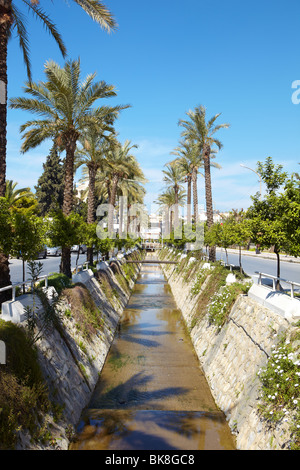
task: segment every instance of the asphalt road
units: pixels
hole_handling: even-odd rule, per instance
[[[55,272],[59,272],[59,269],[61,257],[47,256],[47,259],[40,259],[35,261],[43,263],[43,269],[41,275],[44,275]],[[23,282],[22,259],[9,259],[10,266],[10,270],[11,282],[14,283]],[[77,253],[71,253],[71,267],[73,270],[76,266]],[[78,265],[82,264],[86,262],[86,254],[81,254],[79,256]],[[25,263],[25,279],[28,280],[29,276],[27,270],[27,263]]]
[[[259,255],[252,256],[242,255],[242,264],[244,271],[250,276],[254,276],[256,271],[257,271],[276,276],[277,263],[275,259],[266,259]],[[284,261],[284,257],[281,258],[281,277],[285,279],[294,281],[300,283],[300,263],[295,263]],[[54,257],[46,256],[48,258],[39,260],[43,265],[42,276],[53,272],[59,272],[60,257]],[[10,259],[10,268],[11,280],[13,283],[22,282],[22,260],[14,259]],[[238,254],[229,253],[229,264],[239,265],[239,259]],[[225,251],[217,250],[217,258],[226,261]],[[72,269],[75,268],[77,255],[76,253],[71,253],[71,261]],[[78,264],[82,264],[86,262],[86,254],[81,254],[79,258]],[[29,278],[26,269],[26,280]]]
[[[277,263],[276,259],[266,259],[262,257],[263,256],[258,254],[253,256],[242,255],[242,266],[245,272],[250,276],[256,275],[255,272],[256,271],[268,274],[275,276],[277,275]],[[284,256],[281,257],[280,266],[281,270],[280,277],[287,280],[296,282],[300,283],[300,263],[295,263],[287,261],[284,261]],[[233,253],[229,253],[228,256],[229,260],[229,264],[239,265],[239,258],[238,254]],[[217,258],[226,261],[225,251],[222,252],[218,250],[217,253]]]

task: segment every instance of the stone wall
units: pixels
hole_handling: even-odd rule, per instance
[[[207,313],[200,321],[195,322],[197,300],[206,285],[205,281],[198,295],[190,295],[197,271],[187,280],[183,280],[183,274],[171,265],[164,265],[164,271],[177,305],[181,310],[186,323],[190,331],[191,338],[202,369],[206,377],[217,405],[224,413],[232,431],[236,436],[236,445],[239,450],[256,450],[283,449],[288,447],[290,436],[286,423],[279,425],[275,428],[270,428],[258,413],[259,393],[260,383],[257,374],[260,368],[264,367],[271,352],[272,346],[276,344],[281,334],[293,327],[289,320],[267,308],[245,294],[237,298],[227,323],[220,329],[209,323]],[[169,251],[163,258],[170,259],[173,253]]]
[[[115,260],[113,269],[107,265],[104,271],[99,272],[94,276],[85,272],[76,276],[76,282],[88,289],[96,305],[102,313],[103,323],[96,333],[88,338],[82,334],[72,314],[72,307],[65,299],[60,307],[63,325],[63,334],[53,328],[50,334],[43,335],[36,345],[41,368],[50,392],[51,399],[63,410],[62,419],[57,424],[52,415],[47,416],[48,428],[53,441],[44,445],[31,443],[31,435],[23,431],[19,436],[18,450],[27,449],[37,450],[42,449],[53,449],[64,450],[68,449],[70,436],[72,431],[78,423],[82,411],[88,404],[98,379],[114,337],[115,331],[123,311],[126,306],[140,268],[140,264],[132,264],[134,272],[133,277],[126,284],[123,266],[124,260]],[[101,279],[106,279],[105,291]],[[140,257],[140,253],[136,252],[131,256]],[[63,315],[68,311],[70,315]]]

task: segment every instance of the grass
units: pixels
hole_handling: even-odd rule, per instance
[[[98,329],[102,329],[104,322],[101,311],[96,305],[89,291],[84,284],[79,283],[71,288],[65,289],[63,293],[64,296],[70,305],[67,316],[74,318],[75,322],[83,337],[87,339],[92,335],[95,335]]]

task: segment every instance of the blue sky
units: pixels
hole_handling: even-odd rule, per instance
[[[230,123],[231,128],[220,132],[219,137],[224,146],[217,158],[223,169],[212,171],[213,183],[213,197],[215,208],[222,211],[248,207],[251,202],[250,196],[259,190],[258,178],[253,172],[241,167],[241,163],[253,169],[269,155],[275,163],[281,163],[289,173],[300,170],[300,106],[292,103],[292,83],[300,78],[300,4],[299,0],[255,0],[242,2],[238,0],[142,0],[103,0],[114,15],[119,26],[117,32],[109,35],[100,28],[73,2],[41,3],[60,31],[67,47],[69,58],[81,60],[82,78],[92,72],[97,72],[97,79],[115,85],[118,94],[109,104],[130,104],[132,108],[122,111],[116,126],[121,141],[128,139],[139,146],[135,153],[148,179],[146,203],[149,208],[163,188],[162,171],[165,164],[173,158],[170,154],[179,143],[181,130],[177,120],[186,118],[186,112],[201,104],[206,106],[208,118],[221,112],[218,122]],[[19,126],[32,117],[21,111],[8,110],[8,125],[7,178],[18,182],[20,186],[35,186],[49,149],[44,145],[21,156],[19,151],[21,143]],[[29,17],[32,68],[34,81],[44,80],[43,68],[45,62],[51,58],[63,66],[64,62],[54,42],[43,29],[40,23]],[[9,45],[8,70],[9,76],[8,97],[21,96],[26,73],[17,39],[13,37]],[[204,205],[204,179],[199,176],[199,199]]]

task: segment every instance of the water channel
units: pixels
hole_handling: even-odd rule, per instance
[[[77,440],[71,445],[70,450],[231,450],[235,448],[234,441],[223,414],[216,406],[185,327],[180,311],[176,309],[176,305],[160,266],[145,264],[142,268],[127,307],[124,312],[97,385],[88,407],[83,414],[77,430]]]

